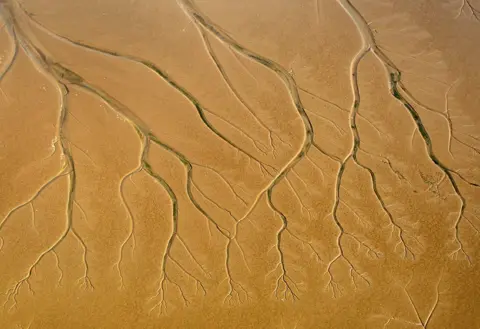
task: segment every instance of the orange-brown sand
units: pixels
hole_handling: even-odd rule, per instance
[[[202,0],[151,1],[147,0],[6,0],[0,1],[0,296],[0,329],[105,328],[385,328],[480,329],[480,95],[480,0],[427,1],[359,0],[262,0],[258,1]]]

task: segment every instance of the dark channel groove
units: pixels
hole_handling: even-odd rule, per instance
[[[350,0],[337,0],[354,22],[363,40],[365,46],[374,54],[384,67],[388,74],[388,78],[391,95],[399,101],[407,111],[412,119],[416,127],[420,133],[428,155],[433,164],[445,174],[449,182],[461,204],[454,225],[454,241],[458,246],[450,255],[455,258],[461,253],[470,264],[472,260],[465,249],[464,244],[460,238],[459,233],[459,226],[464,216],[467,203],[465,198],[458,185],[453,175],[457,175],[463,181],[463,177],[456,171],[448,167],[438,158],[434,152],[431,138],[420,116],[414,107],[401,92],[402,88],[406,90],[401,81],[401,72],[395,65],[383,52],[377,45],[373,34],[366,20]],[[471,183],[469,184],[478,187],[479,184]],[[465,180],[466,184],[470,182]]]
[[[16,4],[18,10],[26,16],[39,28],[49,35],[68,43],[74,46],[89,50],[97,53],[118,58],[136,63],[146,68],[151,72],[158,76],[188,100],[194,107],[205,126],[217,136],[232,147],[253,160],[258,163],[263,172],[271,174],[267,169],[275,171],[274,167],[261,161],[258,157],[249,153],[243,148],[232,142],[213,126],[206,116],[206,113],[216,116],[224,121],[226,120],[203,106],[197,98],[185,88],[178,83],[156,64],[148,60],[135,56],[127,54],[121,54],[112,50],[102,48],[80,42],[58,34],[48,29],[38,21],[19,4]],[[242,130],[242,134],[246,134]],[[238,130],[238,127],[233,127]],[[233,123],[227,122],[231,125]]]
[[[234,276],[231,266],[231,248],[237,247],[248,270],[248,265],[242,248],[237,238],[239,225],[250,216],[261,200],[265,199],[270,209],[281,221],[276,237],[277,266],[269,273],[278,273],[273,294],[281,300],[298,299],[301,289],[291,274],[284,246],[285,235],[303,245],[307,244],[319,260],[320,256],[311,243],[293,231],[286,216],[274,201],[274,188],[285,180],[303,207],[303,203],[288,179],[288,173],[295,173],[295,166],[304,158],[310,160],[308,153],[312,147],[338,164],[331,215],[332,221],[338,230],[336,241],[337,254],[327,264],[328,287],[332,290],[334,298],[341,289],[333,274],[332,267],[342,259],[348,268],[352,283],[356,288],[358,279],[370,286],[369,278],[358,269],[345,251],[344,239],[349,238],[369,254],[379,258],[382,254],[346,229],[338,214],[341,203],[357,216],[355,211],[341,198],[342,180],[349,160],[368,174],[374,195],[383,213],[388,217],[392,232],[397,231],[396,250],[399,244],[403,248],[402,257],[415,259],[415,254],[407,239],[420,243],[418,239],[406,232],[393,216],[378,189],[375,172],[357,158],[358,151],[369,153],[361,148],[361,140],[356,121],[357,117],[365,119],[372,127],[376,126],[359,114],[360,102],[360,92],[358,84],[358,65],[367,53],[372,52],[387,71],[391,95],[397,99],[408,112],[421,136],[430,159],[436,167],[443,172],[461,203],[454,226],[457,249],[451,253],[452,258],[462,253],[470,263],[470,258],[459,235],[459,226],[466,213],[467,202],[456,181],[456,177],[474,188],[480,185],[468,180],[458,172],[444,165],[434,152],[431,138],[417,111],[409,100],[416,101],[401,81],[401,72],[376,44],[373,34],[361,13],[347,0],[336,0],[356,24],[364,44],[351,63],[351,86],[353,94],[353,103],[350,110],[336,108],[349,113],[349,124],[352,141],[351,151],[343,158],[327,153],[315,142],[314,128],[300,98],[299,89],[314,97],[320,97],[298,86],[292,74],[279,64],[252,51],[243,46],[201,12],[191,0],[177,0],[177,4],[196,25],[209,55],[230,91],[255,120],[268,134],[270,150],[266,150],[266,145],[255,140],[234,123],[204,107],[194,95],[152,62],[134,55],[122,54],[73,40],[51,31],[39,22],[16,1],[0,3],[0,11],[13,44],[13,54],[0,74],[0,81],[9,73],[21,49],[32,63],[46,76],[54,80],[60,95],[60,101],[56,137],[59,143],[63,161],[61,170],[47,181],[25,202],[19,204],[9,211],[0,223],[0,231],[15,212],[28,205],[34,210],[33,202],[44,190],[63,177],[68,177],[68,188],[66,200],[65,227],[61,235],[46,249],[42,251],[25,275],[8,290],[4,308],[11,302],[11,307],[16,307],[19,290],[24,283],[34,294],[29,281],[33,271],[47,254],[52,253],[56,258],[57,267],[61,273],[59,284],[63,276],[56,248],[71,233],[83,249],[82,258],[85,270],[79,282],[82,287],[95,289],[89,277],[88,250],[85,242],[74,226],[73,213],[74,204],[79,208],[86,220],[86,215],[75,199],[76,183],[75,163],[70,147],[74,145],[66,138],[65,123],[70,115],[68,108],[69,87],[74,86],[106,103],[111,111],[121,117],[137,133],[140,143],[140,152],[137,166],[124,176],[119,183],[119,196],[130,223],[128,234],[122,241],[117,261],[113,264],[120,278],[120,288],[124,288],[124,279],[121,268],[125,248],[130,241],[135,250],[135,218],[123,192],[124,183],[134,175],[143,172],[156,182],[168,195],[171,205],[171,230],[162,255],[156,291],[151,299],[152,305],[150,312],[157,310],[159,314],[166,312],[171,288],[176,291],[187,307],[189,300],[184,283],[177,282],[170,273],[170,265],[186,276],[206,295],[203,277],[211,277],[192,252],[178,230],[179,220],[179,201],[176,193],[169,183],[155,171],[148,159],[150,148],[152,144],[174,156],[184,166],[186,178],[185,188],[188,200],[206,220],[209,230],[212,225],[225,241],[224,265],[228,290],[223,303],[243,302],[250,299],[250,293]],[[23,26],[16,15],[23,15],[30,22],[49,36],[76,47],[139,64],[158,76],[193,105],[203,124],[220,139],[231,147],[256,163],[264,176],[268,176],[268,182],[249,205],[237,192],[222,174],[211,167],[190,161],[186,156],[163,141],[151,131],[148,125],[128,107],[100,88],[90,83],[77,73],[57,62],[28,34],[32,32]],[[237,55],[243,56],[263,66],[274,73],[285,85],[297,113],[303,124],[302,144],[292,157],[279,170],[227,138],[208,119],[207,113],[216,117],[240,132],[252,142],[256,149],[265,157],[271,151],[275,157],[274,137],[287,144],[262,121],[235,88],[209,42],[209,35],[213,36]],[[246,208],[244,213],[239,217],[207,195],[195,184],[193,175],[195,167],[205,168],[219,176]],[[192,186],[207,201],[229,214],[234,222],[233,232],[222,226],[205,210],[192,191]],[[173,254],[173,249],[177,246],[185,251],[193,265],[202,273],[201,277],[185,267]],[[390,169],[397,174],[390,163],[387,158]],[[338,129],[334,121],[329,123]],[[453,133],[449,120],[449,130]]]

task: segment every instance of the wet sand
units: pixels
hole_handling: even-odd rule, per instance
[[[2,27],[0,33],[0,241],[1,328],[480,328],[480,274],[479,270],[480,224],[480,63],[480,2],[474,0],[430,1],[315,0],[309,1],[189,1],[104,0],[100,1],[0,0]]]

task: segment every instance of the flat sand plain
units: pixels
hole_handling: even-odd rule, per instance
[[[1,0],[0,48],[0,328],[297,328],[480,328],[480,2],[476,0],[427,1],[353,0],[196,0],[157,1],[147,0]]]

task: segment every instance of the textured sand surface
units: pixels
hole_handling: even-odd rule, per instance
[[[427,1],[359,0],[270,0],[248,1],[218,0],[22,0],[0,0],[0,318],[0,328],[389,328],[480,328],[480,0]]]

